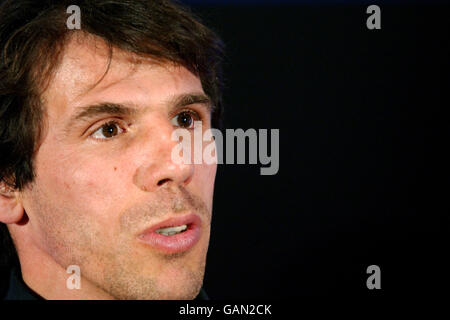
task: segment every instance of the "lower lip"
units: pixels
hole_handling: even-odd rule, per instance
[[[198,216],[194,215],[189,217],[189,223],[180,223],[180,225],[187,224],[187,229],[183,232],[170,236],[166,236],[158,233],[154,230],[145,233],[140,236],[140,240],[154,248],[164,253],[169,254],[179,253],[187,251],[193,247],[199,240],[201,235],[201,221]]]

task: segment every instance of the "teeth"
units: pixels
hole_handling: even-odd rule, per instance
[[[176,234],[177,234],[187,229],[187,225],[182,225],[180,226],[174,227],[162,228],[155,231],[158,233],[166,236],[170,236]]]

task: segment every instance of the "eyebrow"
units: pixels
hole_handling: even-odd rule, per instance
[[[73,124],[77,122],[87,120],[103,114],[121,116],[132,116],[145,111],[146,109],[138,108],[133,104],[126,104],[107,102],[105,102],[78,108],[80,110],[69,120],[69,124]],[[211,103],[211,99],[206,95],[202,93],[192,93],[188,94],[183,94],[172,97],[166,101],[166,103],[170,109],[176,110],[193,104],[200,104],[207,108],[207,112],[211,113],[213,111],[213,107]]]

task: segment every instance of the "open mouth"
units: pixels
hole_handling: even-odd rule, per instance
[[[172,236],[181,233],[185,232],[188,228],[188,225],[184,224],[179,226],[162,228],[156,230],[155,232],[162,235],[167,236]]]
[[[202,233],[201,221],[200,217],[195,214],[186,214],[188,215],[173,217],[151,227],[139,235],[139,240],[152,247],[160,251],[167,253],[177,253],[189,250],[191,248],[199,241]]]

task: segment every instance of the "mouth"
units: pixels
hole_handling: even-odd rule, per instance
[[[196,214],[189,214],[184,216],[171,218],[163,221],[154,225],[139,235],[138,237],[140,241],[163,253],[169,254],[185,252],[192,248],[199,240],[201,235],[201,219]]]
[[[173,236],[173,235],[181,233],[187,230],[188,227],[185,223],[184,225],[172,227],[161,228],[156,230],[155,232],[166,236]]]

